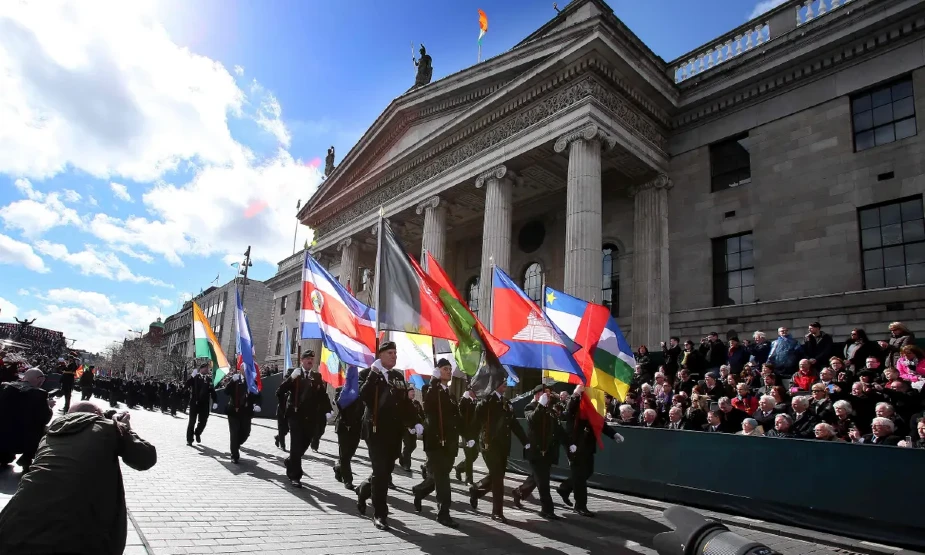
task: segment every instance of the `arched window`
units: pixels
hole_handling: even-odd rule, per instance
[[[543,276],[542,267],[537,261],[529,265],[524,272],[523,281],[523,290],[533,301],[542,306],[543,292]]]
[[[480,279],[478,275],[469,279],[466,286],[466,301],[469,308],[476,316],[478,315],[479,305],[479,287]]]
[[[602,249],[602,304],[610,308],[611,315],[615,317],[619,315],[619,263],[618,258],[619,254],[616,246],[612,244],[605,244]]]

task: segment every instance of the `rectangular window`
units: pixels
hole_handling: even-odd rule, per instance
[[[923,219],[923,203],[921,195],[897,201],[859,209],[859,216],[864,284],[865,289],[925,284],[925,219]]]
[[[714,239],[713,244],[714,288],[714,306],[718,306],[751,303],[755,302],[753,247],[752,241],[753,237],[751,231],[742,234]]]
[[[287,306],[288,296],[283,296],[280,300],[280,315],[284,315],[286,312]]]
[[[721,191],[750,183],[751,179],[750,166],[750,154],[745,145],[749,135],[746,133],[714,144],[709,146],[711,169],[712,192]]]
[[[296,294],[294,308],[297,312],[301,312],[301,291],[297,291]]]
[[[854,96],[851,100],[855,150],[859,152],[877,146],[890,143],[916,135],[917,129],[915,118],[914,97],[911,77],[906,77],[901,80],[887,84]]]
[[[298,342],[298,330],[297,326],[292,328],[290,339],[291,337],[290,352],[291,354],[295,354],[297,350]]]
[[[275,348],[275,355],[279,356],[282,352],[282,342],[283,332],[278,330],[277,334]]]

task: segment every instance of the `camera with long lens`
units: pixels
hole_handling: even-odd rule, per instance
[[[766,546],[729,531],[727,527],[715,521],[706,518],[694,511],[684,507],[674,506],[664,511],[664,516],[674,528],[674,530],[656,535],[653,540],[654,546],[659,555],[781,555],[780,553]]]

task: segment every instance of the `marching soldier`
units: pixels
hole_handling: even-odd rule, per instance
[[[456,465],[455,469],[457,481],[462,481],[462,475],[465,471],[467,485],[473,485],[473,464],[480,450],[476,444],[478,437],[478,427],[475,421],[477,401],[473,389],[469,387],[459,402],[460,424],[459,429],[463,444],[465,458]]]
[[[503,397],[507,387],[506,382],[502,382],[495,391],[491,393],[477,405],[475,419],[478,427],[481,451],[488,470],[488,475],[470,488],[470,503],[473,510],[477,510],[478,500],[491,490],[493,504],[492,519],[501,523],[508,522],[503,514],[504,479],[511,442],[512,431],[524,445],[525,450],[529,450],[530,444],[521,426],[515,417],[511,403]]]
[[[192,376],[187,380],[186,385],[190,392],[191,397],[187,433],[187,445],[192,446],[194,434],[197,443],[201,443],[201,435],[205,428],[210,414],[210,403],[212,409],[217,409],[217,396],[209,373],[211,362],[204,362],[198,369],[193,371]],[[153,383],[151,390],[154,391]]]
[[[320,445],[320,440],[326,429],[327,424],[332,415],[333,411],[330,398],[327,391],[327,384],[324,380],[320,371],[316,369],[312,371],[317,382],[321,386],[314,392],[315,396],[315,404],[314,423],[310,446],[314,454],[318,452]]]
[[[231,461],[236,464],[239,462],[240,454],[239,447],[246,442],[250,434],[252,418],[254,413],[260,413],[261,409],[259,402],[260,398],[259,393],[250,392],[242,371],[237,371],[226,384],[224,391],[228,398],[226,409],[229,430]]]
[[[58,368],[61,373],[60,385],[59,386],[61,394],[64,398],[65,402],[62,412],[66,414],[69,411],[73,387],[77,370],[79,366],[75,358],[71,355],[69,363],[65,363],[64,358],[58,358]]]
[[[284,394],[288,397],[286,411],[291,438],[291,449],[286,461],[287,476],[290,480],[293,487],[302,488],[301,480],[304,475],[302,468],[302,457],[310,445],[316,429],[317,406],[322,395],[327,400],[325,385],[319,372],[313,371],[314,359],[314,351],[308,350],[301,355],[300,364],[280,386],[277,392],[277,398]]]
[[[88,370],[84,371],[79,379],[79,383],[81,391],[81,400],[86,401],[90,400],[92,396],[94,387],[94,366],[90,366]]]
[[[335,431],[338,437],[338,460],[334,465],[334,473],[337,480],[343,483],[348,490],[355,490],[351,461],[357,450],[361,436],[361,429],[363,417],[363,403],[358,399],[353,400],[350,404],[342,407],[341,398],[343,387],[338,387],[335,393],[335,402],[339,408],[338,414],[335,420]]]
[[[288,420],[286,413],[289,394],[281,388],[278,388],[276,393],[277,399],[277,409],[276,416],[278,433],[274,437],[275,445],[283,451],[287,451],[286,446],[286,436],[289,432]],[[284,379],[288,377],[294,369],[285,369]],[[314,356],[313,351],[308,350],[303,356],[308,355]]]
[[[389,530],[387,519],[388,512],[387,495],[395,463],[400,455],[402,443],[402,432],[414,426],[415,412],[408,400],[407,393],[408,386],[404,379],[404,373],[393,369],[398,359],[395,342],[383,342],[378,349],[378,358],[371,367],[359,373],[360,396],[365,406],[362,430],[362,436],[367,444],[373,474],[357,487],[357,509],[362,514],[366,514],[366,501],[371,498],[374,512],[374,525],[381,530]]]
[[[449,513],[451,502],[450,472],[458,452],[459,430],[459,417],[458,406],[448,390],[448,384],[452,375],[452,367],[448,360],[442,359],[438,362],[430,388],[425,395],[425,419],[423,439],[427,462],[428,474],[421,483],[412,488],[414,496],[414,507],[419,513],[422,509],[421,500],[436,489],[438,509],[437,522],[451,528],[458,528],[458,523],[451,518]]]
[[[525,408],[525,415],[528,422],[528,437],[530,448],[524,448],[524,455],[530,464],[532,473],[523,485],[513,490],[514,503],[516,507],[522,509],[520,499],[527,496],[534,487],[538,487],[541,506],[540,516],[549,519],[558,519],[554,512],[554,506],[550,491],[550,467],[558,462],[560,446],[568,441],[568,436],[559,423],[559,416],[550,395],[540,389],[538,400]],[[576,447],[572,445],[569,449],[573,453]]]
[[[409,389],[407,393],[409,401],[413,407],[415,416],[414,423],[414,428],[410,428],[403,436],[403,447],[399,462],[400,467],[407,472],[412,472],[411,466],[413,453],[416,448],[417,440],[420,435],[417,430],[423,430],[423,426],[425,419],[424,409],[419,401],[415,400],[415,389]],[[422,390],[422,398],[426,391]]]
[[[560,484],[557,491],[566,505],[573,506],[569,496],[573,491],[575,496],[574,511],[580,515],[588,517],[596,516],[587,507],[587,481],[594,472],[594,456],[597,446],[597,440],[590,422],[582,417],[580,409],[584,386],[578,385],[569,400],[566,412],[569,422],[568,428],[571,432],[571,445],[569,449],[570,467],[570,477]],[[603,433],[618,443],[622,443],[624,438],[605,423],[603,427]]]

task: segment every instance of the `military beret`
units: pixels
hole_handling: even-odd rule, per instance
[[[547,387],[541,384],[539,385],[538,385],[533,389],[533,393],[535,394],[538,393],[542,393],[546,388]]]
[[[385,351],[390,350],[396,350],[396,344],[390,340],[385,342],[381,343],[377,351],[377,354],[380,354]]]
[[[451,367],[452,365],[448,359],[444,358],[440,358],[442,359],[439,359],[436,365],[437,368],[447,367],[447,366]]]
[[[208,362],[203,362],[203,363],[199,365],[199,369],[209,368],[210,363]]]
[[[302,353],[301,358],[302,359],[313,357],[315,357],[315,354],[313,350],[307,350]]]

